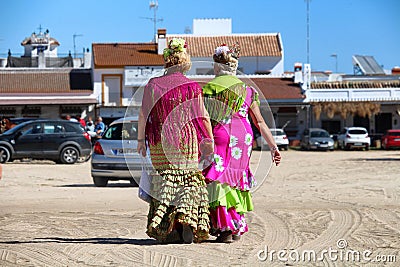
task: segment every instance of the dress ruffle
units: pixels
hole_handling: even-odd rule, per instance
[[[151,193],[154,198],[150,204],[148,220],[147,234],[152,237],[162,242],[166,241],[168,234],[172,232],[176,227],[177,223],[189,225],[193,228],[194,241],[199,242],[208,238],[209,224],[208,195],[203,175],[198,171],[171,169],[159,170],[159,176],[154,176],[152,181],[153,187]]]
[[[217,182],[212,183],[208,184],[207,188],[208,192],[208,196],[210,204],[210,208],[216,209],[219,206],[223,206],[227,209],[235,208],[236,212],[240,214],[244,214],[245,213],[253,210],[254,206],[253,205],[251,192],[247,191],[242,191],[231,187],[225,184],[221,184]]]

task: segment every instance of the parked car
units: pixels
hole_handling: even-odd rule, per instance
[[[342,129],[337,138],[338,146],[340,149],[344,149],[348,150],[351,149],[364,148],[365,150],[369,150],[371,142],[370,138],[366,129],[367,128],[359,127],[346,127]]]
[[[128,117],[118,119],[112,122],[99,140],[94,145],[91,161],[91,174],[95,185],[101,187],[107,186],[109,180],[128,180],[135,185],[137,184],[137,178],[140,177],[142,170],[142,156],[137,153],[137,137],[138,117]]]
[[[382,136],[381,140],[382,148],[387,150],[389,149],[396,148],[400,148],[400,129],[390,129],[392,130],[387,130],[385,134]]]
[[[304,130],[301,137],[300,145],[301,149],[312,150],[323,150],[327,151],[328,150],[333,151],[334,149],[334,141],[330,136],[330,135],[326,130],[319,128],[309,128]]]
[[[69,164],[73,164],[77,162],[80,157],[89,158],[91,154],[91,146],[90,137],[83,129],[80,124],[64,120],[30,120],[19,124],[0,135],[0,164],[17,159],[26,158],[55,160],[58,163]]]
[[[272,128],[270,129],[276,143],[280,150],[288,150],[289,141],[286,134],[283,129],[279,128]],[[264,150],[268,149],[269,146],[268,145],[266,141],[262,136],[259,136],[256,138],[257,142],[257,146]]]

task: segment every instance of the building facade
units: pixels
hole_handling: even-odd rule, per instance
[[[2,59],[2,66],[0,69],[0,117],[10,117],[61,118],[67,115],[74,116],[79,115],[83,118],[95,114],[95,107],[97,103],[97,97],[93,94],[92,73],[90,67],[90,62],[91,56],[89,52],[85,53],[83,58],[75,59],[70,55],[66,57],[58,57],[57,52],[57,48],[60,44],[55,38],[51,37],[48,30],[44,32],[34,33],[30,36],[24,39],[21,44],[24,48],[24,54],[20,57],[13,56],[9,50],[7,59]]]

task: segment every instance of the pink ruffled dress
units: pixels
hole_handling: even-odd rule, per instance
[[[258,103],[258,94],[254,89],[238,82],[241,81],[233,76],[224,75],[226,76],[218,76],[220,86],[224,81],[225,78],[232,80],[225,84],[239,84],[243,89],[240,93],[237,89],[233,95],[245,101],[225,101],[226,105],[230,103],[239,103],[239,107],[233,109],[231,114],[226,117],[226,111],[223,118],[219,115],[215,115],[216,110],[209,109],[213,104],[207,105],[210,101],[206,101],[206,107],[209,111],[211,118],[216,117],[220,119],[217,124],[213,127],[214,140],[215,144],[213,161],[210,167],[202,172],[209,183],[208,188],[210,206],[211,228],[210,233],[216,235],[223,231],[232,231],[232,234],[241,235],[249,230],[245,218],[245,213],[254,209],[249,189],[255,185],[255,179],[249,167],[253,141],[253,133],[249,119],[249,110],[252,104]],[[203,92],[208,99],[213,98],[213,95],[203,87]],[[221,87],[217,94],[222,92]],[[218,101],[223,102],[220,97]],[[224,95],[229,97],[229,93]],[[211,90],[215,94],[215,90]]]

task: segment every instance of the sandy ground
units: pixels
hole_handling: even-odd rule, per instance
[[[240,241],[230,244],[215,243],[212,236],[208,242],[186,245],[182,244],[160,245],[145,235],[147,204],[137,198],[137,188],[130,186],[128,182],[111,182],[107,188],[95,188],[92,183],[89,163],[76,164],[72,166],[54,164],[50,162],[10,163],[3,165],[3,177],[0,181],[0,266],[293,266],[400,266],[400,151],[356,151],[310,152],[290,150],[282,152],[283,161],[280,167],[272,167],[267,178],[254,193],[255,210],[247,215],[250,230]],[[268,154],[256,151],[251,160],[259,182],[268,170]]]

